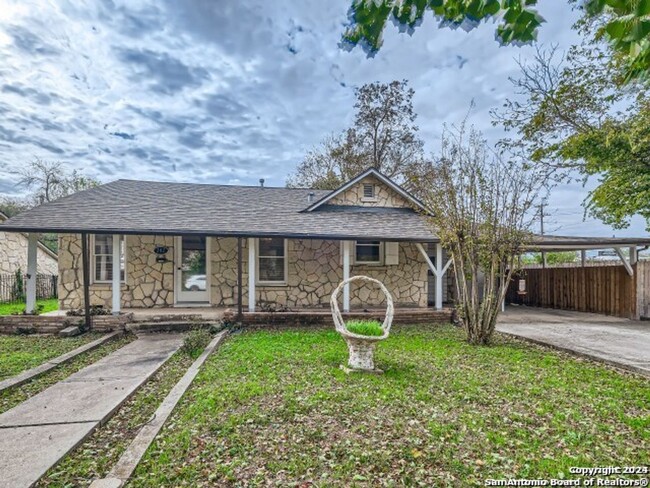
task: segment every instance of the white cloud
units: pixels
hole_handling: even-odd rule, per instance
[[[89,3],[43,2],[25,3],[5,0],[0,17],[0,145],[0,190],[17,192],[13,171],[35,157],[63,161],[105,181],[122,178],[252,184],[264,177],[268,185],[282,185],[308,148],[318,143],[328,133],[341,131],[353,116],[354,87],[376,80],[408,79],[416,91],[415,106],[422,135],[429,151],[435,151],[443,123],[459,122],[466,115],[471,99],[477,104],[471,120],[494,140],[501,134],[491,125],[489,110],[498,106],[512,92],[507,77],[517,75],[516,56],[531,56],[532,48],[500,47],[494,39],[494,25],[489,23],[469,32],[440,29],[432,16],[411,35],[401,34],[390,25],[384,36],[384,48],[373,58],[367,58],[359,47],[349,52],[338,48],[351,0],[293,2],[256,0],[232,2],[204,0],[174,2],[98,0]],[[569,46],[577,37],[570,29],[575,15],[565,3],[541,2],[540,11],[548,21],[540,31],[540,41]],[[582,221],[579,203],[587,192],[579,184],[557,191],[550,204],[575,209],[577,214],[557,218],[568,230]],[[612,235],[609,228],[594,222],[589,234]],[[636,223],[630,232],[640,234],[644,226]]]

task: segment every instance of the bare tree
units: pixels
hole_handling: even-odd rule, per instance
[[[52,201],[79,191],[94,187],[99,185],[98,181],[82,174],[76,170],[69,172],[64,168],[63,163],[59,162],[52,162],[36,158],[23,169],[18,172],[20,176],[18,184],[33,192],[32,198],[36,204],[39,204]]]
[[[414,111],[412,101],[415,92],[408,87],[407,80],[385,83],[378,82],[366,84],[356,90],[355,117],[354,124],[340,134],[329,136],[317,147],[309,151],[293,176],[288,179],[287,185],[291,187],[308,187],[324,189],[333,189],[365,170],[372,167],[401,183],[418,173],[423,160],[423,142],[417,137],[418,128],[415,122],[417,116]]]
[[[29,195],[21,199],[0,198],[0,209],[6,209],[14,215],[30,208],[80,191],[98,186],[100,182],[75,170],[67,171],[62,162],[52,162],[36,158],[25,167],[18,172],[20,177],[18,184],[30,191]],[[55,253],[58,249],[58,239],[56,234],[45,233],[41,235],[41,241]]]
[[[487,344],[492,336],[499,311],[513,273],[517,267],[517,256],[530,236],[530,229],[536,214],[532,211],[542,184],[543,174],[534,170],[519,159],[509,160],[491,149],[478,131],[463,124],[459,129],[444,131],[440,153],[427,175],[418,181],[419,193],[431,211],[430,223],[453,261],[458,297],[457,310],[469,342],[473,344]],[[484,280],[479,280],[479,275],[484,275]]]

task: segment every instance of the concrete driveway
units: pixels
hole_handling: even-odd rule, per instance
[[[636,321],[603,315],[559,310],[519,306],[510,306],[500,315],[497,326],[498,331],[511,334],[552,346],[650,376],[650,322]]]

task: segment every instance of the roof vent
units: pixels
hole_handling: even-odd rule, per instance
[[[260,178],[259,180],[260,186],[261,187],[263,188],[264,186],[265,180],[264,178]]]
[[[315,194],[314,192],[309,192],[308,195],[307,199],[310,204],[314,202]]]

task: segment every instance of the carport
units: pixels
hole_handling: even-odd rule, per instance
[[[525,268],[511,282],[506,299],[506,303],[565,310],[596,313],[633,319],[650,318],[650,261],[638,261],[638,252],[650,247],[650,238],[605,238],[581,237],[539,236],[526,247],[526,252],[579,251],[581,256],[581,262],[551,267]],[[613,249],[621,263],[617,265],[588,263],[586,259],[587,250]]]

